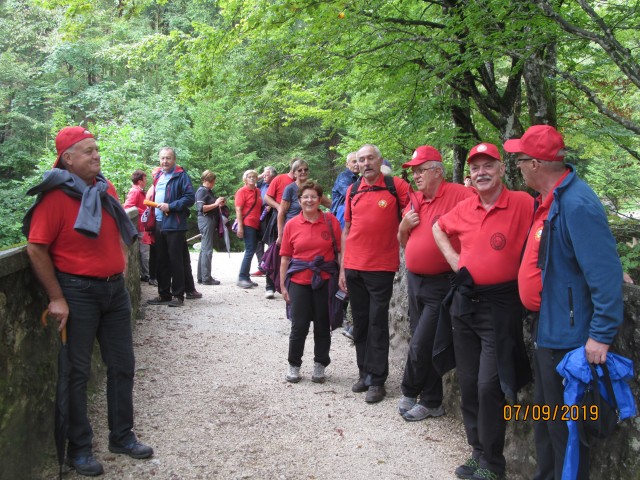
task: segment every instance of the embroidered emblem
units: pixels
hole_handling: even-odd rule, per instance
[[[388,205],[387,201],[385,200],[379,200],[378,205],[381,208],[386,208]]]
[[[326,241],[329,240],[330,240],[330,235],[328,231],[322,231],[321,234],[321,238]]]
[[[504,234],[500,233],[496,233],[491,236],[490,243],[491,247],[495,250],[502,250],[506,245],[506,238]]]
[[[477,147],[477,152],[483,152],[487,150],[487,146],[483,144],[482,144]]]
[[[536,231],[534,236],[535,240],[539,242],[541,238],[543,230],[543,226],[541,225]]]

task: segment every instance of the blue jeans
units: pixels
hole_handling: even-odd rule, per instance
[[[239,280],[243,280],[250,281],[250,270],[252,258],[255,252],[257,243],[257,237],[258,229],[244,225],[244,235],[245,251],[239,274]]]
[[[96,280],[58,272],[57,276],[70,311],[67,325],[69,358],[71,366],[69,385],[69,425],[68,434],[70,458],[91,454],[93,433],[87,414],[87,385],[91,371],[91,359],[95,338],[99,343],[102,358],[107,367],[107,397],[109,437],[110,442],[120,446],[136,439],[133,429],[133,402],[132,397],[135,363],[132,341],[131,318],[131,302],[123,278],[110,282]]]

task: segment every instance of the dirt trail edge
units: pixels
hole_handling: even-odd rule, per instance
[[[257,279],[259,288],[243,290],[235,286],[242,254],[214,253],[213,272],[223,283],[218,286],[199,286],[203,299],[185,301],[185,307],[144,306],[144,319],[138,321],[134,336],[136,358],[135,407],[135,429],[140,440],[153,446],[156,454],[150,460],[136,460],[109,452],[105,393],[101,392],[90,398],[90,413],[94,430],[94,454],[105,466],[105,479],[399,479],[407,478],[454,479],[453,471],[469,454],[461,424],[449,416],[413,423],[406,422],[396,413],[403,362],[400,353],[392,350],[386,400],[374,405],[364,403],[364,394],[353,394],[350,388],[356,377],[355,351],[350,341],[337,330],[333,333],[331,351],[332,364],[327,368],[327,383],[314,385],[310,380],[313,363],[312,332],[307,341],[302,369],[303,380],[295,385],[285,382],[289,328],[280,294],[273,300],[264,299],[264,279]],[[156,288],[143,284],[142,302],[157,294]],[[42,478],[57,478],[57,465],[51,465]],[[71,471],[64,476],[69,479],[84,478]],[[192,264],[195,273],[197,255],[192,254]]]

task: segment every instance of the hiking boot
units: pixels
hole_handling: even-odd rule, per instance
[[[272,290],[266,290],[265,293],[265,298],[267,299],[271,299],[275,298],[275,292]]]
[[[296,383],[300,382],[301,378],[300,371],[300,367],[292,366],[294,365],[289,365],[288,370],[288,372],[285,378],[288,382],[292,383]]]
[[[386,394],[386,390],[385,390],[384,386],[370,386],[365,397],[365,403],[375,403],[379,402],[383,400]]]
[[[197,291],[198,290],[194,290],[190,292],[185,293],[187,294],[185,295],[187,299],[199,299],[203,297],[202,293]]]
[[[399,404],[398,405],[398,413],[402,416],[410,410],[411,410],[414,405],[416,405],[417,399],[418,398],[412,397],[408,397],[403,395],[400,400]]]
[[[181,297],[174,297],[167,305],[171,307],[182,307],[184,304],[184,299]]]
[[[412,408],[403,415],[404,420],[411,422],[424,420],[430,417],[438,417],[444,415],[445,411],[442,405],[434,408],[427,407],[420,404],[415,404]]]
[[[118,453],[125,454],[133,458],[138,459],[143,459],[151,457],[153,454],[153,448],[140,442],[136,440],[123,446],[118,446],[110,442],[109,445],[109,451],[113,453]]]
[[[254,287],[255,285],[251,282],[247,280],[240,280],[237,282],[237,286],[244,289],[249,289]]]
[[[158,286],[157,279],[153,278],[150,278],[148,282],[149,285],[152,286]]]
[[[311,380],[315,383],[324,383],[326,379],[325,372],[325,366],[317,362],[314,362],[314,367],[312,376]]]
[[[259,284],[250,280],[249,282],[255,287],[257,287]]]
[[[504,480],[505,478],[504,474],[499,474],[495,472],[488,470],[489,469],[478,468],[470,478],[470,480]]]
[[[158,296],[151,299],[147,300],[147,304],[152,305],[168,305],[172,302],[172,298],[170,297],[164,297]]]
[[[76,470],[77,473],[84,476],[96,476],[100,475],[104,473],[103,467],[101,463],[97,461],[93,455],[89,455],[85,456],[78,456],[74,458],[67,458],[66,462],[69,467]]]
[[[360,378],[357,382],[352,385],[352,392],[356,393],[360,393],[365,392],[370,388],[366,385],[364,379]]]
[[[212,286],[220,285],[220,281],[212,278],[211,280],[207,280],[202,282],[203,285],[207,285]]]
[[[470,479],[479,468],[480,466],[478,460],[472,457],[470,457],[465,463],[457,467],[455,471],[456,476],[461,479]]]

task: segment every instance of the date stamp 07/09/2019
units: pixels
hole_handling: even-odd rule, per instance
[[[503,417],[505,421],[526,421],[530,420],[535,421],[596,421],[599,417],[598,405],[546,405],[528,404],[524,405],[516,404],[511,405],[506,404],[503,409]]]

